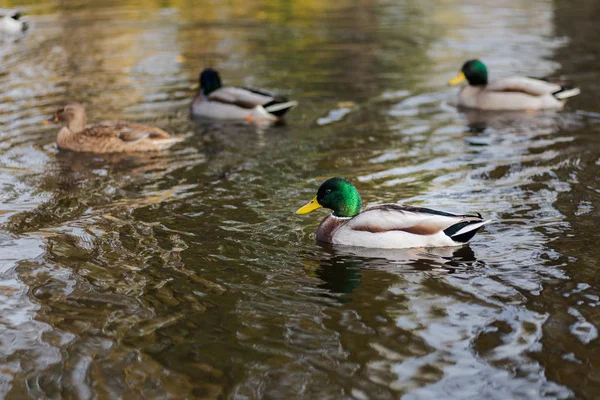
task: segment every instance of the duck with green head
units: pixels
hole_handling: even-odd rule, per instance
[[[336,177],[324,182],[319,188],[316,196],[308,203],[295,212],[299,214],[305,214],[320,208],[327,208],[334,211],[323,219],[317,230],[317,238],[319,242],[365,247],[384,248],[438,247],[463,245],[471,239],[481,227],[491,221],[482,219],[481,215],[459,215],[432,209],[394,204],[385,204],[372,207],[361,212],[362,200],[354,185],[344,178]]]
[[[200,75],[199,82],[200,86],[197,94],[190,106],[191,117],[224,120],[269,121],[276,121],[283,117],[285,113],[297,105],[297,101],[290,101],[286,98],[265,90],[252,88],[227,86],[222,85],[219,73],[211,68],[206,68]]]
[[[538,79],[518,76],[514,77],[502,78],[488,82],[488,72],[486,66],[480,60],[474,59],[464,63],[460,73],[448,82],[452,87],[467,80],[468,84],[461,88],[458,95],[458,105],[466,108],[495,111],[529,111],[547,109],[559,109],[563,107],[567,99],[581,93],[577,87],[553,83]]]

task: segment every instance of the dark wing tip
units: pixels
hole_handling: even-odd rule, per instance
[[[482,221],[463,221],[465,222],[460,222],[451,226],[443,231],[449,237],[456,242],[463,243],[467,242],[474,237],[474,236],[484,224],[478,227],[463,233],[456,235],[457,232],[469,225],[479,223]]]

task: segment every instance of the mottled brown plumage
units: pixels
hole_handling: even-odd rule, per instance
[[[93,125],[88,125],[84,106],[78,103],[69,103],[58,111],[49,121],[54,122],[64,122],[65,126],[61,128],[57,136],[57,146],[61,149],[82,152],[104,153],[157,151],[169,148],[174,144],[184,139],[174,138],[168,133],[158,128],[141,124],[122,121],[106,121]]]

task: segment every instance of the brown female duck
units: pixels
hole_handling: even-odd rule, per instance
[[[56,114],[45,123],[56,123],[61,122],[65,123],[58,133],[56,142],[59,149],[81,152],[106,153],[159,151],[170,147],[174,144],[183,140],[183,138],[175,138],[165,131],[155,127],[123,121],[106,121],[93,125],[88,125],[84,106],[78,103],[69,103],[55,113]]]

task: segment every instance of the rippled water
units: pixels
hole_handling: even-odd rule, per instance
[[[599,304],[598,238],[600,118],[597,20],[600,7],[593,0],[578,2],[536,0],[395,2],[379,1],[226,2],[28,2],[25,7],[33,27],[25,37],[0,42],[0,247],[0,398],[294,398],[419,399],[600,398]],[[321,181],[336,174],[354,180],[367,205],[398,201],[458,212],[478,211],[495,220],[465,248],[391,251],[319,247],[313,239],[321,215],[294,216],[294,211],[312,197]],[[503,114],[462,113],[454,107],[455,91],[444,86],[465,59],[481,56],[494,75],[523,74],[572,80],[583,88],[561,113]],[[90,156],[57,151],[54,142],[57,128],[40,124],[69,99],[86,103],[90,120],[123,118],[155,124],[188,139],[168,152],[144,156]],[[189,122],[187,109],[198,73],[207,64],[220,69],[226,82],[270,88],[300,101],[283,126]]]

